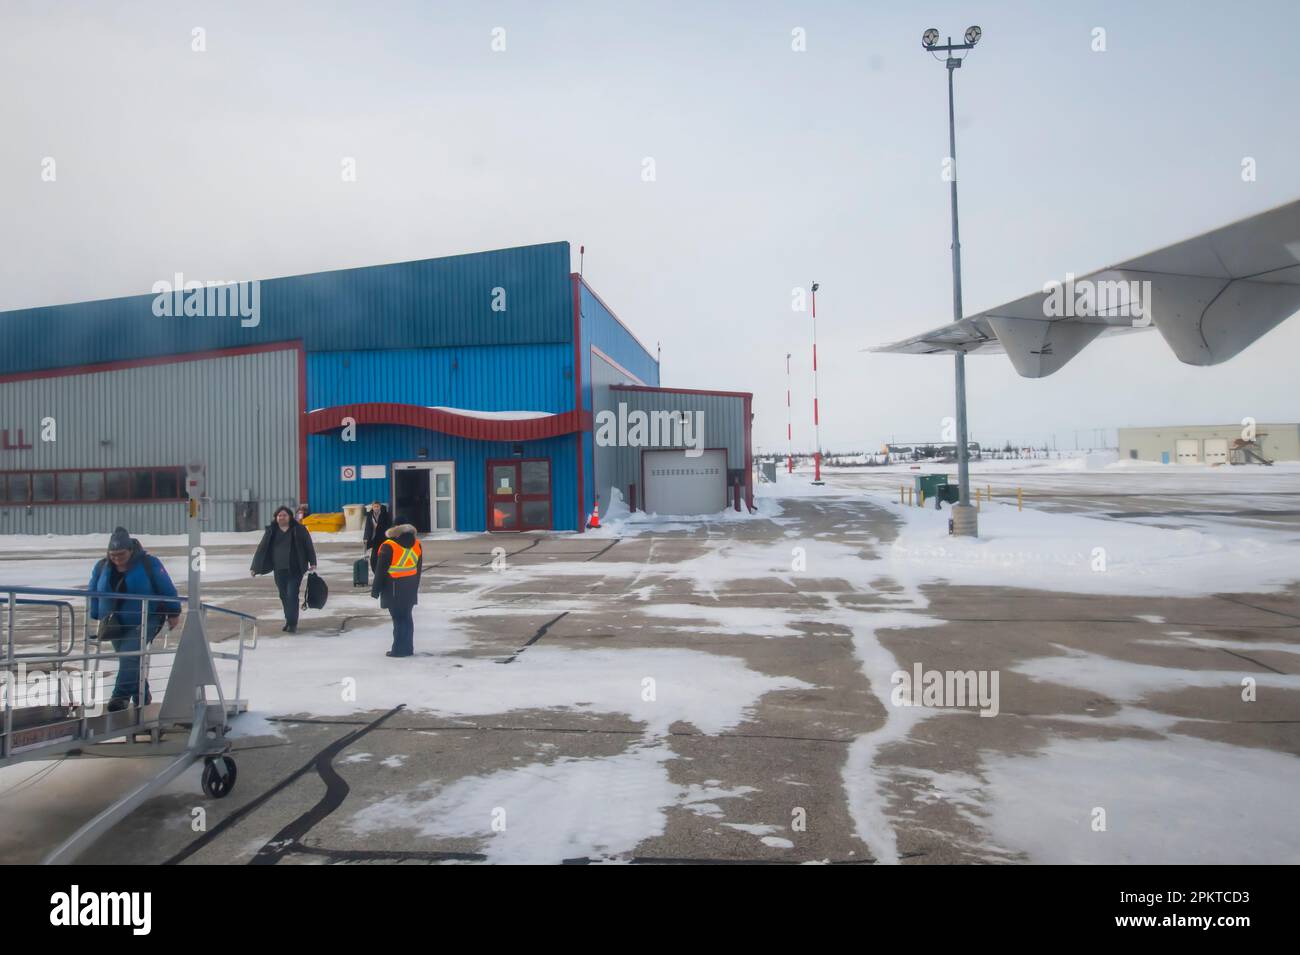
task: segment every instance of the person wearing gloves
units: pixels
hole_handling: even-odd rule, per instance
[[[94,565],[87,590],[100,592],[177,597],[177,591],[167,571],[159,559],[147,553],[125,528],[117,526],[110,537],[106,556]],[[92,597],[88,600],[90,618],[101,621],[100,639],[109,639],[115,652],[139,651],[152,642],[162,627],[164,619],[173,630],[180,619],[181,607],[177,600],[150,601],[147,621],[142,623],[144,601],[118,599],[110,597]],[[147,705],[152,701],[147,680],[141,697],[140,682],[141,656],[121,657],[115,683],[107,708],[110,712],[125,709],[128,704]]]
[[[273,523],[268,524],[251,564],[250,575],[255,576],[273,573],[285,618],[284,632],[295,633],[299,617],[299,593],[303,576],[316,568],[317,559],[310,533],[296,520],[288,506],[281,506],[276,510]]]
[[[377,548],[379,554],[370,596],[379,598],[381,607],[389,611],[393,624],[393,646],[385,655],[392,657],[407,657],[413,655],[413,608],[417,604],[422,566],[422,550],[415,527],[409,524],[401,524],[388,529],[385,540]]]

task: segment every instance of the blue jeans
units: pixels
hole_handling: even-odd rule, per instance
[[[393,642],[391,651],[394,656],[408,656],[413,654],[413,636],[414,630],[413,605],[389,606],[389,611],[393,624]]]
[[[112,693],[112,699],[129,699],[138,705],[147,705],[152,701],[148,683],[145,683],[143,704],[140,700],[139,679],[141,665],[139,656],[119,658],[116,680]],[[115,652],[140,651],[140,626],[124,628],[122,636],[111,641]],[[162,626],[157,626],[149,635],[148,641],[150,645]]]

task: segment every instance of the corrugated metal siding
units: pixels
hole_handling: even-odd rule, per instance
[[[302,339],[308,351],[325,351],[497,344],[572,342],[572,306],[567,241],[434,259],[264,280],[260,284],[260,325],[244,329],[237,317],[157,317],[153,313],[154,294],[0,313],[0,332],[7,346],[0,354],[0,374]],[[493,288],[505,288],[505,312],[492,312]],[[187,276],[187,280],[223,278],[218,276]]]
[[[746,466],[746,438],[749,424],[745,419],[744,399],[740,397],[669,392],[653,392],[604,388],[600,390],[603,403],[596,411],[592,427],[599,433],[600,411],[609,410],[617,416],[620,402],[626,404],[628,413],[635,411],[664,411],[703,412],[704,437],[702,447],[707,448],[725,448],[727,452],[727,468],[743,470]],[[643,499],[641,484],[641,447],[596,446],[596,476],[602,508],[608,505],[610,487],[617,488],[626,500],[630,483],[637,485],[638,506]],[[682,447],[678,444],[647,445],[652,448]]]
[[[656,360],[583,283],[581,287],[581,326],[584,388],[590,381],[591,349],[593,345],[640,379],[640,383],[651,387],[659,385],[659,368]]]
[[[602,507],[608,507],[612,501],[607,489],[613,482],[604,482],[604,475],[612,475],[618,472],[617,457],[626,455],[629,450],[595,444],[594,440],[589,440],[584,448],[591,463],[591,478],[588,483],[592,495],[598,494]],[[617,401],[611,402],[609,386],[616,384],[635,384],[628,376],[598,356],[593,354],[590,359],[589,390],[592,396],[592,409],[617,409]],[[625,483],[620,490],[626,499],[628,491]],[[589,510],[593,502],[588,501],[586,506]]]
[[[572,409],[574,401],[572,344],[507,345],[410,350],[320,352],[307,355],[308,409],[364,402],[391,402],[425,406],[441,406],[487,411],[541,411],[557,413]]]
[[[344,504],[364,504],[376,499],[392,504],[392,462],[420,460],[419,449],[427,449],[427,460],[455,460],[456,518],[457,531],[482,531],[486,529],[486,461],[512,458],[512,443],[476,441],[409,427],[384,425],[357,427],[356,442],[342,442],[337,435],[315,435],[308,437],[309,497],[314,512],[339,512]],[[551,461],[553,527],[557,530],[577,530],[579,525],[576,504],[576,434],[523,444],[524,457],[546,457]],[[342,466],[354,466],[359,474],[361,465],[385,465],[387,478],[345,482],[340,479]]]
[[[592,353],[593,345],[639,379],[640,385],[659,386],[659,364],[584,283],[578,280],[580,317],[579,349],[582,366],[582,405],[588,411],[601,406],[597,400],[604,400],[596,392],[604,386],[614,383],[626,383],[632,380]],[[596,457],[603,454],[588,433],[583,440],[582,451],[584,463],[583,512],[590,513],[598,496],[602,507],[608,507],[607,485],[599,485],[593,476],[601,474],[602,468]]]
[[[54,469],[182,466],[195,457],[207,462],[208,492],[214,499],[207,530],[233,530],[235,501],[247,487],[260,502],[263,519],[269,516],[268,508],[296,500],[299,473],[297,349],[284,350],[94,373],[0,383],[0,418],[12,434],[20,426],[34,448],[24,451],[0,451],[0,471]],[[185,509],[181,503],[131,504],[0,505],[0,533],[108,533],[116,523],[142,533],[180,533],[186,528]],[[54,417],[57,441],[39,441],[41,418]]]

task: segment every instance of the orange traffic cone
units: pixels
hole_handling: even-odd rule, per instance
[[[588,521],[588,528],[600,528],[599,509],[599,504],[597,500],[594,506],[594,509]]]

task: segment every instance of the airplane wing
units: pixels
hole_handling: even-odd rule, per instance
[[[1056,372],[1097,337],[1156,327],[1180,361],[1195,365],[1215,365],[1234,356],[1300,309],[1300,204],[1299,200],[1173,245],[1061,283],[1050,283],[1041,291],[898,342],[868,349],[877,352],[948,355],[956,351],[1006,354],[1020,375],[1036,379]]]

